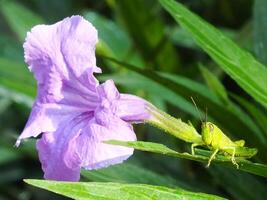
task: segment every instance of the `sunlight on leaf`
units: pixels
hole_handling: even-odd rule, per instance
[[[34,186],[54,192],[74,199],[81,200],[91,200],[108,199],[112,200],[119,199],[128,199],[135,200],[146,199],[151,200],[155,199],[170,200],[184,199],[193,200],[200,200],[202,199],[209,200],[225,199],[215,196],[201,193],[197,193],[189,192],[179,188],[173,189],[165,187],[160,186],[156,186],[141,184],[128,184],[112,183],[90,182],[81,182],[77,183],[71,182],[66,182],[48,181],[42,180],[26,179],[25,182]]]
[[[181,158],[207,163],[211,154],[211,152],[210,151],[202,150],[196,150],[197,154],[195,155],[190,154],[185,152],[186,153],[181,153],[173,150],[162,144],[156,143],[139,141],[131,142],[118,141],[114,140],[109,140],[111,141],[107,141],[104,143],[115,145],[130,147],[134,148],[138,150],[156,153],[174,157]],[[267,165],[256,163],[243,159],[245,158],[236,157],[236,161],[238,162],[239,166],[239,170],[245,171],[254,174],[265,177],[267,177]],[[217,155],[213,162],[212,163],[226,166],[232,168],[237,168],[232,164],[230,156]]]
[[[187,9],[181,4],[172,0],[160,0],[160,2],[163,6],[174,18],[185,29],[189,32],[196,41],[221,67],[227,74],[237,82],[240,86],[260,103],[266,107],[267,107],[267,89],[266,85],[267,81],[267,68],[257,61],[252,55],[238,47],[234,42],[224,35],[218,30],[191,12]]]

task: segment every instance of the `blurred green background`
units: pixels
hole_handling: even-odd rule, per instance
[[[96,77],[102,81],[112,78],[122,92],[132,93],[141,96],[172,115],[181,118],[185,121],[189,120],[198,128],[200,124],[200,119],[189,97],[194,97],[201,110],[208,110],[208,116],[235,139],[245,139],[249,146],[256,146],[259,150],[259,155],[254,160],[267,163],[267,155],[265,151],[267,146],[266,111],[249,96],[206,55],[194,42],[188,33],[179,27],[168,13],[154,0],[79,0],[0,0],[0,181],[0,200],[61,199],[66,198],[34,188],[23,183],[22,178],[42,178],[42,172],[35,148],[35,140],[31,139],[23,143],[20,148],[13,147],[16,139],[23,129],[28,117],[36,92],[36,83],[24,62],[22,45],[27,32],[35,25],[41,23],[52,24],[68,16],[79,14],[83,16],[93,24],[98,29],[99,41],[97,48],[97,64],[102,68],[104,73]],[[215,194],[232,199],[265,199],[267,195],[267,184],[265,179],[238,171],[215,166],[206,169],[204,165],[186,160],[175,159],[147,153],[136,152],[133,157],[121,165],[117,165],[103,170],[82,172],[82,181],[112,181],[134,183],[144,183],[169,186],[179,186],[188,190]],[[263,63],[267,64],[267,1],[263,0],[184,0],[180,1],[193,11],[218,28],[242,47],[252,53]],[[136,125],[135,129],[139,140],[161,142],[179,151],[189,151],[189,145],[147,125]],[[141,74],[152,70],[165,79],[176,82],[176,88],[170,88],[161,80],[157,80],[157,76]],[[106,57],[111,57],[123,63],[119,64]],[[137,70],[131,70],[131,65],[135,65]]]

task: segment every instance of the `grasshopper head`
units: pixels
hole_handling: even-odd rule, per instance
[[[206,145],[210,145],[212,141],[212,138],[214,137],[212,137],[214,130],[215,127],[214,127],[213,123],[209,122],[203,122],[202,125],[202,138],[204,142]]]

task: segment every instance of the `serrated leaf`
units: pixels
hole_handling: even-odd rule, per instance
[[[138,200],[143,199],[153,200],[154,199],[161,200],[159,199],[166,200],[166,199],[171,200],[184,199],[193,200],[202,199],[209,200],[225,199],[217,196],[200,193],[195,193],[186,191],[178,188],[174,189],[160,186],[156,186],[141,184],[125,184],[115,183],[83,182],[76,183],[72,182],[66,182],[48,181],[42,180],[26,179],[25,182],[34,186],[44,189],[69,197],[73,199],[82,200],[94,200],[107,199],[111,200],[124,199]]]
[[[168,11],[181,26],[188,31],[200,46],[212,57],[214,61],[218,63],[220,67],[238,83],[243,89],[260,103],[267,108],[267,89],[266,85],[267,81],[267,68],[260,63],[250,54],[246,51],[238,47],[234,42],[224,35],[218,30],[191,12],[181,4],[172,0],[160,0],[160,2],[164,8]]]

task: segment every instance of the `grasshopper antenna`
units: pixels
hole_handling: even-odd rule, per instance
[[[195,102],[192,96],[190,97],[194,105],[199,116],[201,122],[203,123],[203,122],[200,111],[199,110],[196,103]]]
[[[206,124],[207,122],[208,110],[207,106],[206,108],[205,119]]]

